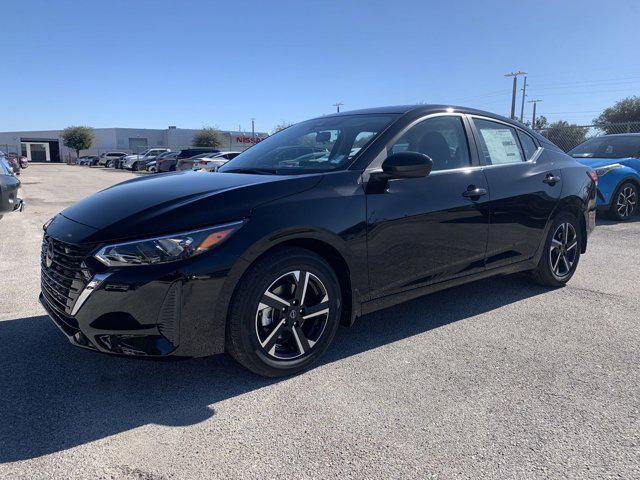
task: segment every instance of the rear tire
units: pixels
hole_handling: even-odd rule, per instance
[[[323,354],[332,342],[339,324],[341,305],[341,292],[339,282],[333,270],[325,260],[311,251],[295,247],[273,253],[255,263],[246,273],[236,287],[230,310],[226,334],[226,350],[235,360],[249,370],[262,376],[273,377],[295,374],[309,367]]]
[[[532,277],[539,284],[550,287],[560,287],[565,285],[571,278],[575,272],[580,258],[582,245],[581,230],[579,222],[573,214],[567,212],[563,212],[556,216],[548,233],[543,252],[536,269],[532,271]]]
[[[611,219],[619,221],[629,221],[638,211],[638,188],[636,184],[632,182],[625,182],[617,188],[614,194],[611,198],[611,205],[608,214]]]

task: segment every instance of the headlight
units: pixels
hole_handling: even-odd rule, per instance
[[[47,228],[48,228],[55,218],[55,216],[51,218],[44,223],[42,228],[44,229],[42,230],[46,232]]]
[[[108,245],[99,250],[94,256],[98,260],[109,267],[160,264],[185,259],[208,251],[223,242],[243,225],[244,221],[235,222],[198,230],[137,241]]]
[[[595,171],[598,177],[601,177],[611,171],[619,168],[623,168],[624,166],[618,163],[602,167],[595,169]]]

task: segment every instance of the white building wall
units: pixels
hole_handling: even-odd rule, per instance
[[[146,129],[124,128],[94,128],[95,141],[91,149],[80,151],[81,155],[98,154],[111,150],[135,153],[131,147],[130,139],[136,139],[139,145],[146,139],[147,148],[162,147],[167,147],[173,150],[178,150],[192,146],[193,136],[197,129]],[[59,140],[61,162],[70,157],[74,158],[76,153],[64,146],[60,138],[61,130],[48,130],[44,131],[34,131],[0,132],[0,151],[20,153],[20,138],[33,138],[53,140]],[[264,132],[257,132],[253,138],[251,132],[228,131],[221,131],[221,150],[243,151],[258,141],[269,136]]]

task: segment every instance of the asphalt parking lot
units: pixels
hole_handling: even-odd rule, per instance
[[[290,478],[640,478],[640,218],[624,225],[601,220],[569,286],[556,290],[543,289],[518,276],[485,280],[425,297],[363,318],[350,329],[340,328],[335,342],[318,367],[294,378],[267,380],[250,374],[223,356],[176,362],[159,362],[107,357],[72,347],[48,319],[39,303],[39,253],[43,223],[60,210],[93,192],[134,176],[127,172],[62,165],[32,165],[21,175],[26,212],[4,216],[0,227],[0,479],[105,478],[109,479]]]

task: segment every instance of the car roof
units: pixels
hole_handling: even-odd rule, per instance
[[[456,105],[434,104],[422,104],[418,105],[403,105],[380,107],[347,111],[325,115],[313,119],[340,116],[375,114],[401,114],[414,113],[420,115],[426,115],[432,113],[446,112],[457,113],[472,114],[486,116],[490,117],[522,127],[529,128],[516,120],[510,119],[495,113]]]
[[[326,115],[319,117],[315,117],[316,119],[339,116],[359,115],[370,114],[401,114],[399,115],[411,114],[415,116],[421,116],[439,112],[459,113],[484,116],[508,123],[526,131],[537,139],[541,143],[549,144],[550,142],[544,137],[527,126],[516,120],[505,117],[495,113],[457,105],[437,104],[420,104],[418,105],[402,105],[378,107],[372,108],[348,111]]]
[[[419,104],[417,105],[403,105],[376,107],[372,108],[347,111],[326,115],[316,118],[324,118],[330,116],[343,116],[361,114],[405,114],[411,112],[421,114],[425,114],[450,111],[453,113],[459,113],[474,114],[492,117],[512,123],[520,125],[517,121],[513,120],[491,112],[456,105],[444,104]]]

